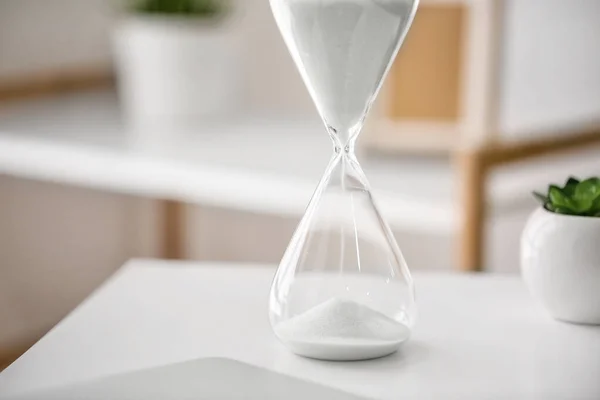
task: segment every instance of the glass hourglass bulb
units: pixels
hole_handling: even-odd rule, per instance
[[[371,195],[368,182],[354,154],[354,145],[370,108],[414,18],[419,0],[270,0],[272,10],[283,37],[323,120],[333,143],[333,156],[282,259],[271,288],[269,307],[271,325],[278,338],[295,353],[312,358],[335,360],[354,360],[380,357],[394,352],[409,338],[416,316],[413,282],[407,266],[390,229],[382,217]]]

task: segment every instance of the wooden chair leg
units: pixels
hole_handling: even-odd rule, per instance
[[[176,201],[168,200],[164,200],[162,203],[163,216],[162,214],[163,221],[162,234],[163,247],[162,252],[164,258],[173,260],[185,258],[185,225],[184,221],[185,215],[185,204]]]
[[[482,271],[484,267],[485,225],[486,210],[485,191],[485,181],[487,170],[487,166],[481,153],[475,151],[458,154],[458,166],[461,188],[461,195],[460,202],[462,213],[462,224],[460,229],[458,269],[464,271]]]

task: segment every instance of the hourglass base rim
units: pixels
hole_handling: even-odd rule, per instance
[[[324,343],[322,344],[297,341],[283,341],[284,345],[295,354],[303,357],[320,360],[331,361],[356,361],[374,359],[384,357],[392,354],[398,351],[401,346],[407,339],[397,341],[392,341],[374,344],[346,343]]]

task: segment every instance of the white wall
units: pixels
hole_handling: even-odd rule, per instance
[[[562,127],[569,127],[592,121],[600,122],[600,0],[510,0],[505,2],[506,7],[501,70],[502,78],[499,122],[502,134],[509,139],[523,139],[561,132]]]

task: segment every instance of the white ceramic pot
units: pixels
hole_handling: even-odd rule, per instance
[[[553,213],[541,208],[533,213],[524,230],[521,243],[521,266],[524,279],[534,297],[557,319],[569,322],[587,324],[600,324],[600,218],[570,216]]]
[[[121,101],[127,118],[138,125],[158,124],[162,126],[179,125],[233,112],[239,103],[241,84],[239,66],[240,51],[236,37],[228,25],[219,20],[215,21],[185,17],[133,16],[123,20],[115,29],[113,40]]]

